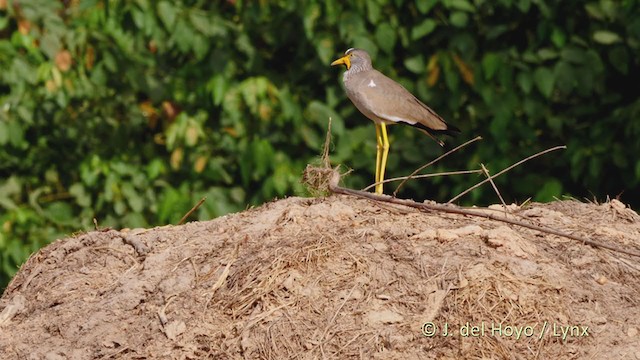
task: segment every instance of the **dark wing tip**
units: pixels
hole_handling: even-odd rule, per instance
[[[458,135],[460,132],[461,134],[461,130],[455,126],[450,124],[447,124],[447,129],[442,132],[443,133],[447,135],[454,136]]]
[[[431,135],[444,135],[455,136],[462,132],[461,131],[461,130],[456,127],[456,126],[448,124],[446,124],[447,128],[445,129],[435,130],[428,127],[420,123],[410,125],[426,132]]]

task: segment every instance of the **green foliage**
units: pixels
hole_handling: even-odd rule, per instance
[[[640,89],[634,81],[640,77],[640,19],[637,2],[604,0],[552,2],[526,0],[324,1],[131,1],[105,0],[53,1],[0,1],[0,148],[0,284],[5,283],[31,251],[64,234],[92,228],[95,217],[101,226],[140,227],[177,222],[202,196],[208,199],[193,217],[207,219],[282,196],[304,193],[298,179],[305,165],[320,153],[329,116],[333,119],[332,160],[356,169],[347,179],[347,186],[364,187],[372,181],[375,162],[374,127],[348,102],[341,87],[341,71],[327,65],[349,47],[362,47],[369,51],[377,68],[399,81],[464,133],[451,146],[480,134],[485,140],[457,153],[432,170],[477,168],[482,161],[494,173],[514,162],[553,145],[566,144],[569,149],[533,161],[496,180],[506,199],[520,201],[530,197],[544,202],[564,194],[601,197],[620,194],[637,208],[640,196]],[[392,128],[388,176],[401,176],[440,154],[442,149],[422,134],[404,126]],[[475,176],[411,182],[402,195],[445,200],[480,180]],[[465,202],[480,204],[498,201],[489,187],[473,191]]]

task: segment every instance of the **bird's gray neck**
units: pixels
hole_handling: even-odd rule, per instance
[[[360,64],[356,65],[352,65],[349,70],[345,71],[343,76],[343,80],[344,82],[348,81],[349,78],[359,73],[367,71],[372,69],[372,68],[371,64]]]

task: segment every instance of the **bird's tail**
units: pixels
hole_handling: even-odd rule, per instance
[[[461,131],[456,127],[452,125],[448,124],[446,129],[438,130],[431,129],[417,122],[414,126],[426,134],[435,141],[442,147],[444,147],[444,142],[434,136],[439,135],[443,135],[454,136],[458,135]]]

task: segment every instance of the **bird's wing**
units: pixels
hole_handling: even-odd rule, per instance
[[[355,79],[359,101],[370,111],[378,117],[387,121],[396,122],[402,122],[411,125],[421,125],[432,130],[448,130],[447,123],[431,109],[398,83],[379,72],[375,70],[365,72],[361,73],[357,80]]]

